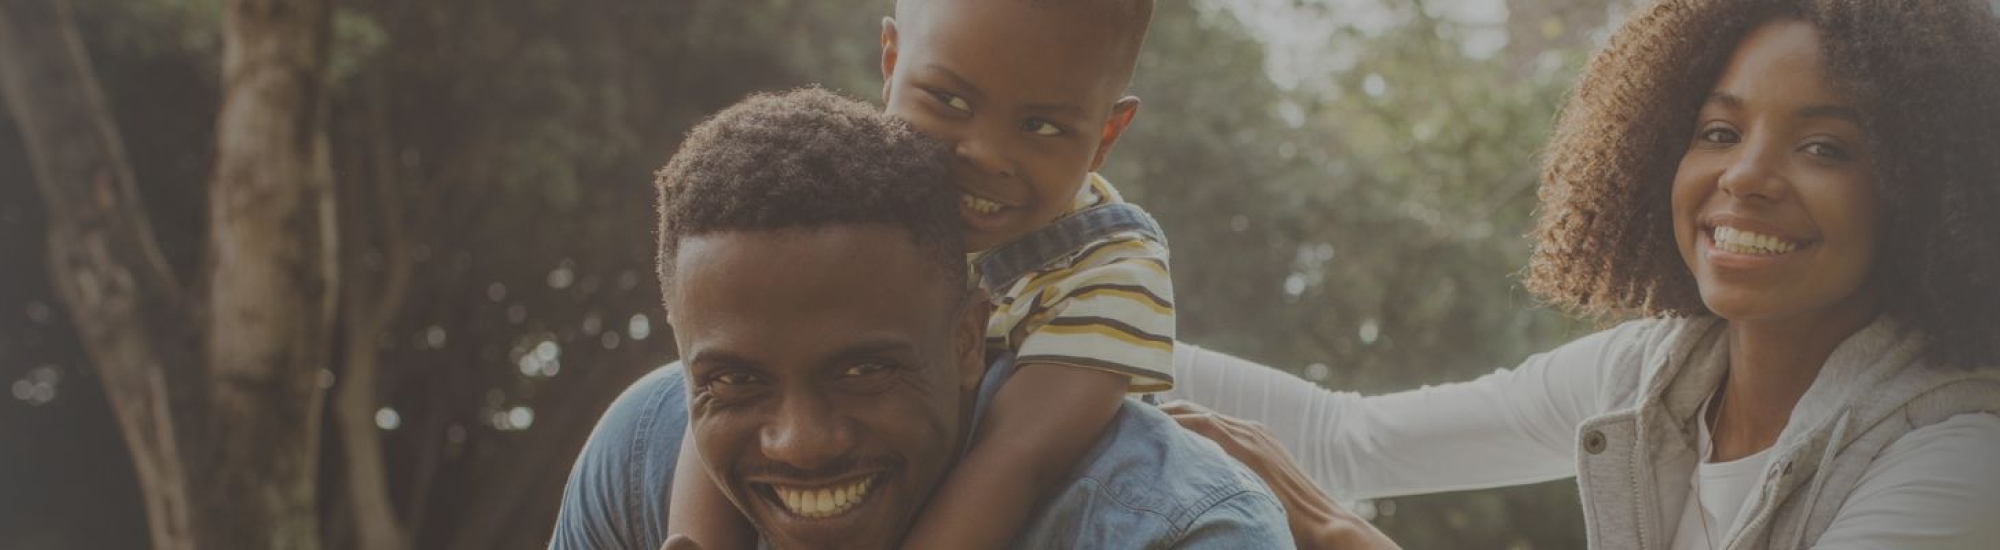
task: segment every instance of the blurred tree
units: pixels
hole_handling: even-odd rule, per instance
[[[632,379],[673,357],[653,278],[651,177],[691,123],[749,92],[816,82],[863,97],[879,97],[875,36],[894,2],[514,0],[463,3],[339,0],[324,18],[323,119],[335,229],[315,381],[329,390],[324,415],[307,423],[318,467],[309,489],[319,545],[335,548],[536,548],[544,544],[570,460],[605,404]],[[1533,307],[1513,278],[1526,256],[1536,151],[1584,48],[1605,20],[1604,0],[1387,1],[1371,0],[1160,1],[1134,90],[1146,103],[1105,171],[1130,197],[1158,215],[1171,237],[1184,339],[1279,366],[1330,387],[1374,393],[1474,377],[1589,327]],[[89,339],[97,326],[53,296],[75,280],[34,259],[86,251],[54,236],[66,222],[35,185],[0,185],[0,379],[14,393],[0,414],[0,546],[11,548],[138,547],[137,527],[164,509],[140,497],[132,463],[101,458],[142,454],[151,440],[119,441],[111,411],[132,407]],[[214,176],[224,164],[225,0],[70,0],[86,73],[101,82],[101,124],[100,149],[125,151],[124,187],[60,186],[60,198],[115,206],[120,215],[94,219],[111,233],[150,225],[157,254],[120,248],[102,253],[178,282],[187,301],[204,295],[217,253]],[[1581,547],[1573,484],[1378,502],[1379,521],[1410,548]],[[28,181],[30,119],[10,102],[0,127],[0,182]],[[183,333],[184,364],[197,365],[207,322],[187,303],[163,304],[138,330]],[[7,29],[5,58],[29,57],[11,41],[38,35]],[[195,415],[187,401],[143,408]],[[10,10],[51,0],[0,0]],[[1562,20],[1553,38],[1535,18]],[[36,78],[31,93],[54,95]]]
[[[12,0],[0,8],[0,82],[26,144],[48,212],[51,276],[106,384],[138,473],[154,547],[314,547],[319,537],[313,487],[316,481],[320,381],[337,287],[333,266],[333,206],[325,129],[324,64],[329,2],[268,0],[231,3],[222,30],[224,55],[222,103],[210,190],[209,262],[195,286],[185,288],[167,266],[136,194],[133,175],[66,2]]]

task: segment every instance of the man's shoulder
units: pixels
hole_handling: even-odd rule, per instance
[[[1211,442],[1186,432],[1155,407],[1128,398],[1114,422],[1080,466],[1073,480],[1053,499],[1024,537],[1023,542],[1068,547],[1290,547],[1289,533],[1284,512],[1273,494],[1255,475]]]
[[[1115,421],[1090,455],[1091,462],[1080,469],[1077,477],[1093,479],[1120,501],[1154,510],[1179,509],[1189,513],[1198,512],[1207,503],[1241,494],[1271,496],[1270,491],[1253,472],[1228,456],[1219,446],[1182,428],[1167,415],[1153,406],[1134,399],[1127,399]]]
[[[666,511],[670,498],[670,486],[685,425],[684,374],[676,363],[653,370],[630,385],[604,412],[572,466],[550,547],[554,549],[585,548],[655,548],[664,541]]]

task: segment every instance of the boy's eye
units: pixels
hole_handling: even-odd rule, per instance
[[[937,91],[929,91],[938,101],[955,110],[967,112],[971,110],[969,103],[961,97],[949,93]]]
[[[1740,141],[1740,137],[1734,131],[1723,128],[1713,128],[1701,132],[1699,137],[1702,141],[1714,143],[1727,144],[1732,144]]]
[[[1806,145],[1803,149],[1807,154],[1834,159],[1845,159],[1850,156],[1842,149],[1834,145],[1822,142],[1814,142]]]
[[[1062,135],[1064,132],[1062,128],[1045,120],[1037,119],[1029,119],[1023,122],[1023,130],[1036,135],[1045,136],[1053,136]]]

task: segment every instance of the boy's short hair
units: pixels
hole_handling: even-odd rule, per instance
[[[1885,292],[1885,312],[1926,332],[1932,354],[1945,362],[1991,362],[2000,352],[2000,229],[2000,85],[2000,20],[1978,0],[1663,0],[1635,11],[1586,69],[1556,125],[1543,167],[1540,211],[1527,287],[1551,302],[1588,314],[1698,315],[1708,313],[1694,279],[1678,253],[1668,204],[1678,162],[1692,139],[1698,112],[1742,38],[1763,23],[1783,18],[1808,22],[1821,34],[1829,80],[1861,102],[1864,131],[1878,159],[1872,175],[1886,213],[1872,278]]]
[[[965,291],[964,229],[959,214],[959,194],[951,183],[948,148],[863,102],[812,86],[781,93],[756,93],[693,127],[670,162],[656,173],[660,216],[658,269],[663,292],[668,292],[681,239],[721,232],[817,228],[845,224],[886,224],[904,230],[921,251],[958,290]]]
[[[895,17],[899,23],[921,20],[915,16],[923,7],[940,2],[967,1],[1006,1],[1027,2],[1043,8],[1072,10],[1079,16],[1096,23],[1104,36],[1116,37],[1113,43],[1122,48],[1120,54],[1122,75],[1120,81],[1129,84],[1146,34],[1149,28],[1154,5],[1154,0],[896,0]]]

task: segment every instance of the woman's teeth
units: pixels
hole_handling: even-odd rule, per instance
[[[962,204],[969,209],[975,212],[988,215],[996,213],[1006,207],[999,203],[972,195],[962,193]]]
[[[871,476],[840,487],[813,489],[792,488],[775,485],[771,486],[779,499],[790,512],[798,516],[815,519],[826,518],[839,515],[859,504],[866,496],[875,477]]]
[[[1775,255],[1788,253],[1797,249],[1800,245],[1772,236],[1734,228],[1718,226],[1713,231],[1712,238],[1718,248],[1731,253],[1753,255]]]

